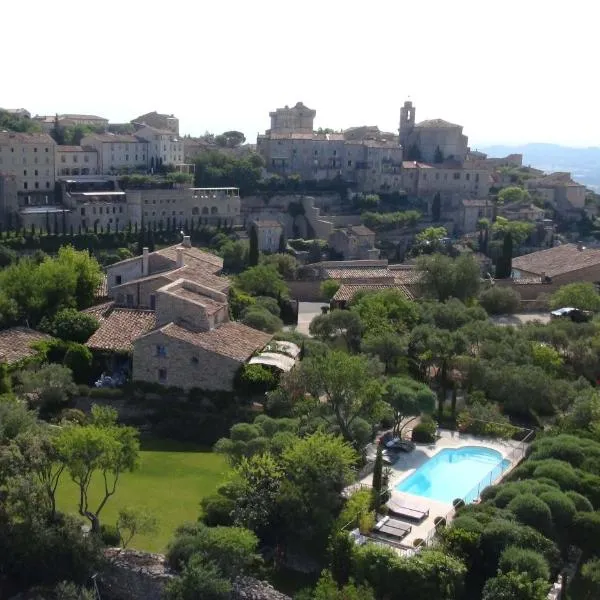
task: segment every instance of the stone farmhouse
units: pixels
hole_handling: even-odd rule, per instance
[[[281,354],[281,359],[273,363],[273,347],[264,358],[261,353],[273,336],[230,320],[227,295],[229,280],[221,275],[222,259],[191,246],[190,239],[186,236],[181,244],[153,252],[144,249],[143,255],[111,265],[107,271],[107,285],[110,302],[87,310],[99,319],[100,327],[86,343],[93,351],[110,356],[113,360],[113,368],[131,368],[131,379],[187,389],[195,387],[207,390],[233,390],[235,377],[240,367],[251,359],[284,370],[289,370],[295,362],[289,351],[275,349],[275,354]]]

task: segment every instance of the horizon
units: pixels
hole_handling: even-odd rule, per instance
[[[374,123],[387,132],[397,130],[401,105],[410,96],[415,104],[417,121],[439,117],[462,125],[472,148],[547,142],[575,148],[600,147],[600,127],[593,94],[580,93],[593,72],[590,56],[595,56],[595,26],[600,8],[581,0],[573,0],[567,13],[558,2],[506,0],[501,10],[490,11],[474,0],[459,0],[451,5],[440,0],[426,0],[403,11],[402,5],[375,0],[364,11],[336,0],[325,4],[307,0],[299,7],[271,0],[259,0],[251,5],[237,0],[207,6],[172,0],[166,20],[154,10],[158,3],[104,1],[102,9],[81,27],[82,4],[71,0],[56,0],[48,14],[27,23],[28,41],[25,45],[20,27],[6,28],[0,43],[6,57],[18,51],[19,60],[5,61],[0,107],[29,109],[33,114],[77,113],[104,116],[112,122],[125,122],[153,110],[178,116],[181,133],[195,136],[232,130],[242,131],[250,144],[269,127],[269,111],[301,101],[317,111],[315,126],[339,129]],[[10,3],[4,9],[5,22],[22,22],[22,7]],[[33,7],[45,7],[40,0],[32,0]]]

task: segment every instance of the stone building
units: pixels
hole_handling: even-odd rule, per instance
[[[184,164],[184,142],[179,136],[168,129],[161,129],[145,125],[136,132],[135,137],[148,143],[148,166],[152,169],[157,169],[163,165],[168,165],[176,166]]]
[[[97,152],[99,173],[106,174],[112,174],[122,171],[147,170],[149,162],[149,145],[147,141],[130,134],[116,134],[107,133],[103,134],[94,134],[82,137],[81,146],[93,148]]]
[[[105,118],[94,115],[70,114],[62,114],[60,115],[37,115],[32,119],[38,122],[44,132],[48,133],[54,129],[57,123],[61,127],[65,128],[69,127],[84,126],[90,127],[104,132],[108,127],[109,120]]]
[[[330,236],[328,242],[335,252],[341,255],[342,260],[375,260],[379,258],[379,251],[375,247],[375,232],[362,225],[356,225],[345,228],[334,230]]]
[[[525,184],[527,189],[531,192],[536,194],[553,207],[560,214],[566,216],[573,215],[573,218],[579,218],[581,210],[584,210],[587,190],[585,186],[573,181],[570,173],[566,172],[556,172],[534,178],[528,179]]]
[[[249,228],[250,229],[254,228],[257,234],[258,248],[259,252],[273,253],[278,251],[284,228],[280,222],[274,219],[269,219],[259,218],[251,221]]]
[[[0,131],[0,177],[10,177],[16,186],[17,206],[10,207],[14,210],[19,206],[32,206],[53,204],[54,200],[55,172],[55,142],[48,134],[21,133]],[[7,202],[6,198],[3,203]]]
[[[56,177],[87,175],[98,175],[98,154],[97,149],[90,147],[58,145],[55,148],[55,159]]]
[[[299,103],[295,107],[279,109],[271,113],[271,128],[257,138],[257,150],[265,160],[267,171],[283,176],[298,175],[305,180],[332,180],[338,178],[355,185],[358,190],[374,192],[400,190],[400,177],[402,150],[393,134],[382,132],[376,127],[353,128],[341,133],[317,133],[312,130],[316,112]]]
[[[151,127],[168,131],[178,136],[179,134],[179,120],[172,114],[163,114],[153,111],[132,119],[131,123],[135,126],[142,126],[146,125]]]
[[[464,199],[461,204],[462,209],[460,214],[460,218],[458,224],[458,229],[460,233],[471,233],[478,230],[478,221],[484,218],[493,221],[494,211],[494,204],[491,200],[481,199]]]
[[[399,143],[403,146],[406,158],[413,158],[428,163],[435,163],[450,159],[462,164],[466,159],[468,151],[468,138],[462,133],[463,127],[440,119],[427,120],[417,123],[415,118],[416,110],[411,101],[406,101],[400,111]]]
[[[537,279],[541,282],[548,281],[557,286],[578,282],[590,282],[600,286],[600,249],[587,247],[581,244],[565,244],[555,247],[520,256],[512,260],[512,279],[516,281],[521,280]]]
[[[107,270],[107,288],[111,302],[93,310],[100,321],[100,326],[86,344],[96,352],[132,356],[131,366],[133,379],[189,389],[195,387],[207,390],[232,390],[238,369],[264,348],[271,339],[271,335],[229,320],[228,292],[229,280],[221,275],[222,259],[191,246],[190,239],[186,236],[180,244],[150,253],[145,248],[142,255],[112,265]],[[280,368],[289,369],[295,360],[282,360]],[[270,359],[273,353],[271,348],[264,361]]]

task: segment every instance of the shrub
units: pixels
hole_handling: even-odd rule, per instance
[[[219,494],[214,494],[204,497],[201,501],[202,514],[201,519],[206,525],[211,527],[218,526],[228,526],[233,524],[232,514],[235,507],[235,502],[231,499],[225,497]]]
[[[77,395],[81,397],[89,397],[90,393],[90,389],[89,385],[81,384],[77,386]]]
[[[516,517],[522,523],[528,525],[543,533],[549,533],[552,528],[552,517],[550,509],[542,500],[532,493],[525,493],[518,496],[509,502],[507,507]]]
[[[88,382],[91,375],[91,368],[93,357],[91,351],[84,345],[76,343],[71,343],[66,353],[64,359],[63,363],[66,367],[70,368],[73,373],[73,377],[76,383],[83,383]]]
[[[591,502],[587,498],[581,494],[577,492],[571,490],[566,492],[566,495],[571,499],[574,504],[577,511],[580,512],[592,512],[594,509]]]
[[[535,462],[535,467],[533,471],[533,477],[538,478],[544,477],[556,481],[563,490],[574,489],[578,489],[579,485],[579,478],[571,465],[563,461],[551,459]]]
[[[548,580],[550,576],[549,566],[545,558],[539,553],[529,549],[521,548],[517,546],[509,546],[503,552],[500,557],[499,564],[499,568],[503,573],[507,573],[511,571],[522,573],[526,573],[531,580],[539,579]]]
[[[48,364],[34,371],[22,371],[19,376],[22,384],[22,392],[27,395],[30,404],[39,407],[41,411],[53,411],[65,404],[70,400],[71,396],[77,392],[77,388],[73,382],[71,370],[65,366],[54,364]]]
[[[376,521],[374,512],[368,512],[360,515],[359,520],[359,529],[362,534],[366,534],[373,530]]]
[[[76,423],[81,425],[86,424],[87,418],[84,412],[80,410],[72,408],[62,410],[59,417],[59,421],[66,421]]]
[[[509,314],[513,314],[519,309],[521,298],[519,294],[511,288],[498,286],[497,285],[487,289],[480,294],[479,299],[480,304],[490,315]]]
[[[555,491],[548,491],[543,493],[538,497],[549,507],[554,524],[559,528],[566,529],[570,526],[577,511],[574,503],[571,498],[561,491],[557,490]]]
[[[274,333],[282,329],[283,323],[281,319],[262,307],[256,306],[252,306],[244,311],[241,323],[249,327],[269,333]]]
[[[269,312],[276,317],[280,317],[281,311],[279,306],[277,300],[271,297],[265,296],[259,296],[255,298],[255,305]]]
[[[320,286],[320,291],[322,296],[327,300],[331,300],[338,290],[342,284],[338,281],[329,279],[322,282]]]
[[[111,547],[118,547],[120,543],[120,535],[118,530],[116,526],[108,524],[102,524],[100,528],[100,534],[102,541],[106,546]]]
[[[426,415],[421,418],[421,422],[412,429],[412,440],[417,443],[423,443],[430,444],[436,441],[437,423],[430,417]]]
[[[68,308],[59,311],[50,319],[44,317],[40,323],[39,328],[44,331],[54,336],[66,341],[70,341],[82,344],[86,342],[99,327],[99,322],[95,317],[89,314],[78,311],[72,308]]]
[[[521,573],[510,572],[488,579],[482,591],[482,600],[497,600],[501,599],[520,600],[546,600],[549,586],[545,580],[538,580],[532,581],[527,574]]]
[[[238,389],[250,395],[257,394],[262,394],[276,387],[278,379],[270,369],[260,364],[245,364],[240,368],[238,379]]]
[[[476,402],[465,408],[457,417],[457,424],[460,432],[492,437],[510,438],[515,432],[516,428],[510,424],[510,420],[500,412],[498,405],[494,403],[484,403]]]

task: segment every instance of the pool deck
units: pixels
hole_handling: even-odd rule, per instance
[[[389,484],[392,499],[398,504],[402,504],[425,511],[429,509],[429,516],[418,524],[412,524],[412,530],[402,541],[402,545],[411,548],[415,539],[429,540],[435,532],[434,521],[435,517],[445,517],[448,523],[454,515],[454,509],[452,503],[447,503],[421,496],[396,491],[395,487],[433,456],[445,448],[451,448],[456,449],[468,446],[477,446],[489,448],[497,451],[501,454],[503,459],[511,459],[511,465],[492,483],[496,483],[512,469],[521,456],[519,449],[523,449],[526,444],[510,440],[487,439],[445,430],[439,430],[439,439],[433,445],[418,444],[414,451],[407,453],[401,453],[396,463],[390,466],[392,473]],[[371,486],[372,474],[360,480],[363,484]]]

